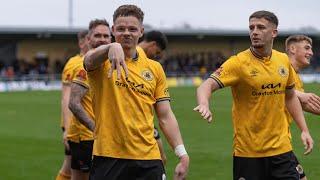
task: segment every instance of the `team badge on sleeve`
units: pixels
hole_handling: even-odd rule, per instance
[[[81,80],[85,81],[87,78],[86,71],[83,69],[82,69],[78,72],[77,77],[80,81]]]
[[[66,81],[71,81],[71,75],[69,74],[67,74],[66,79]]]

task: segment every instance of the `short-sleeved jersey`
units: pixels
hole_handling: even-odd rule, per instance
[[[61,77],[61,81],[63,84],[64,85],[69,85],[74,77],[74,69],[76,64],[83,61],[83,55],[82,57],[79,53],[78,55],[72,57],[68,60],[63,69],[62,75]],[[60,126],[63,127],[63,119],[61,116]]]
[[[294,87],[294,79],[292,75],[292,69],[288,58],[286,54],[273,50],[271,56],[267,58],[262,58],[256,55],[249,49],[230,58],[215,72],[210,76],[222,87],[231,86],[233,98],[232,114],[234,129],[234,141],[233,145],[234,151],[234,156],[245,157],[266,157],[280,154],[292,150],[289,134],[289,128],[287,124],[287,118],[285,113],[285,90]]]
[[[161,159],[158,147],[154,135],[154,122],[153,105],[159,101],[170,100],[165,74],[160,64],[141,55],[134,59],[126,59],[126,63],[129,71],[129,76],[126,80],[123,70],[120,80],[117,80],[115,70],[112,78],[108,78],[108,71],[112,65],[108,59],[100,68],[93,71],[88,72],[90,87],[94,95],[93,100],[93,106],[95,117],[96,126],[95,133],[95,141],[93,151],[93,155],[100,156],[129,159],[147,160],[154,159]]]
[[[62,74],[62,83],[68,84],[71,83],[71,82],[74,77],[74,66],[80,62],[84,61],[83,60],[83,56],[79,55],[75,55],[77,56],[74,56],[69,59],[64,67]]]
[[[295,80],[295,89],[299,91],[304,92],[303,82],[302,81],[299,75],[296,71],[293,71],[293,75]]]
[[[94,116],[92,108],[92,100],[90,92],[89,83],[87,75],[87,73],[83,67],[83,61],[79,61],[74,70],[75,75],[72,81],[74,83],[76,83],[88,89],[87,93],[84,96],[81,101],[81,103],[88,116],[93,120],[94,120]],[[93,140],[93,132],[91,131],[86,127],[73,115],[71,121],[70,126],[67,132],[67,138],[72,141],[75,142],[83,141],[88,140]]]

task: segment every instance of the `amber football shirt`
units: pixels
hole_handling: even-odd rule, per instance
[[[153,135],[154,131],[154,120],[153,105],[157,102],[170,99],[165,75],[161,65],[157,62],[149,59],[142,55],[138,55],[137,59],[126,59],[126,63],[129,70],[129,76],[126,80],[123,70],[119,81],[116,77],[116,70],[113,74],[113,77],[109,79],[107,75],[111,65],[109,59],[99,68],[93,71],[88,72],[90,87],[94,95],[93,100],[93,108],[95,116],[96,127],[95,132],[95,141],[93,150],[93,154],[97,156],[102,156],[118,158],[147,160],[152,159],[161,159],[158,147],[155,139]]]
[[[301,79],[299,74],[295,71],[293,71],[293,75],[295,80],[295,89],[299,91],[304,92],[303,83]]]
[[[258,57],[249,49],[230,58],[215,72],[210,76],[222,87],[231,86],[233,98],[232,114],[234,129],[234,141],[233,145],[234,151],[234,156],[247,157],[264,157],[276,155],[292,150],[289,129],[285,112],[285,90],[294,87],[293,70],[286,54],[273,50],[271,57],[265,58]]]

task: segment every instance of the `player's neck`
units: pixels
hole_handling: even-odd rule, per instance
[[[129,49],[123,49],[124,51],[125,59],[136,59],[137,57],[137,53],[136,48],[133,48]]]
[[[253,52],[260,57],[270,57],[272,53],[272,47],[264,47],[260,48],[250,47]]]
[[[289,56],[290,61],[293,68],[296,72],[299,72],[301,68],[299,65],[299,64],[295,59],[295,58]]]

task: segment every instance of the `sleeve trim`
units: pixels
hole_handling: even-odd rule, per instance
[[[289,86],[286,86],[286,89],[293,89],[295,86],[295,84],[293,84]]]
[[[223,88],[224,86],[224,85],[218,78],[213,75],[212,75],[208,78],[211,78],[217,82],[220,88]]]
[[[89,86],[86,84],[78,80],[73,80],[72,82],[80,85],[88,89],[89,89]]]
[[[160,98],[156,100],[156,103],[163,101],[170,101],[170,97],[162,97],[164,98]]]
[[[70,85],[71,82],[69,81],[62,81],[62,84],[65,85]]]

